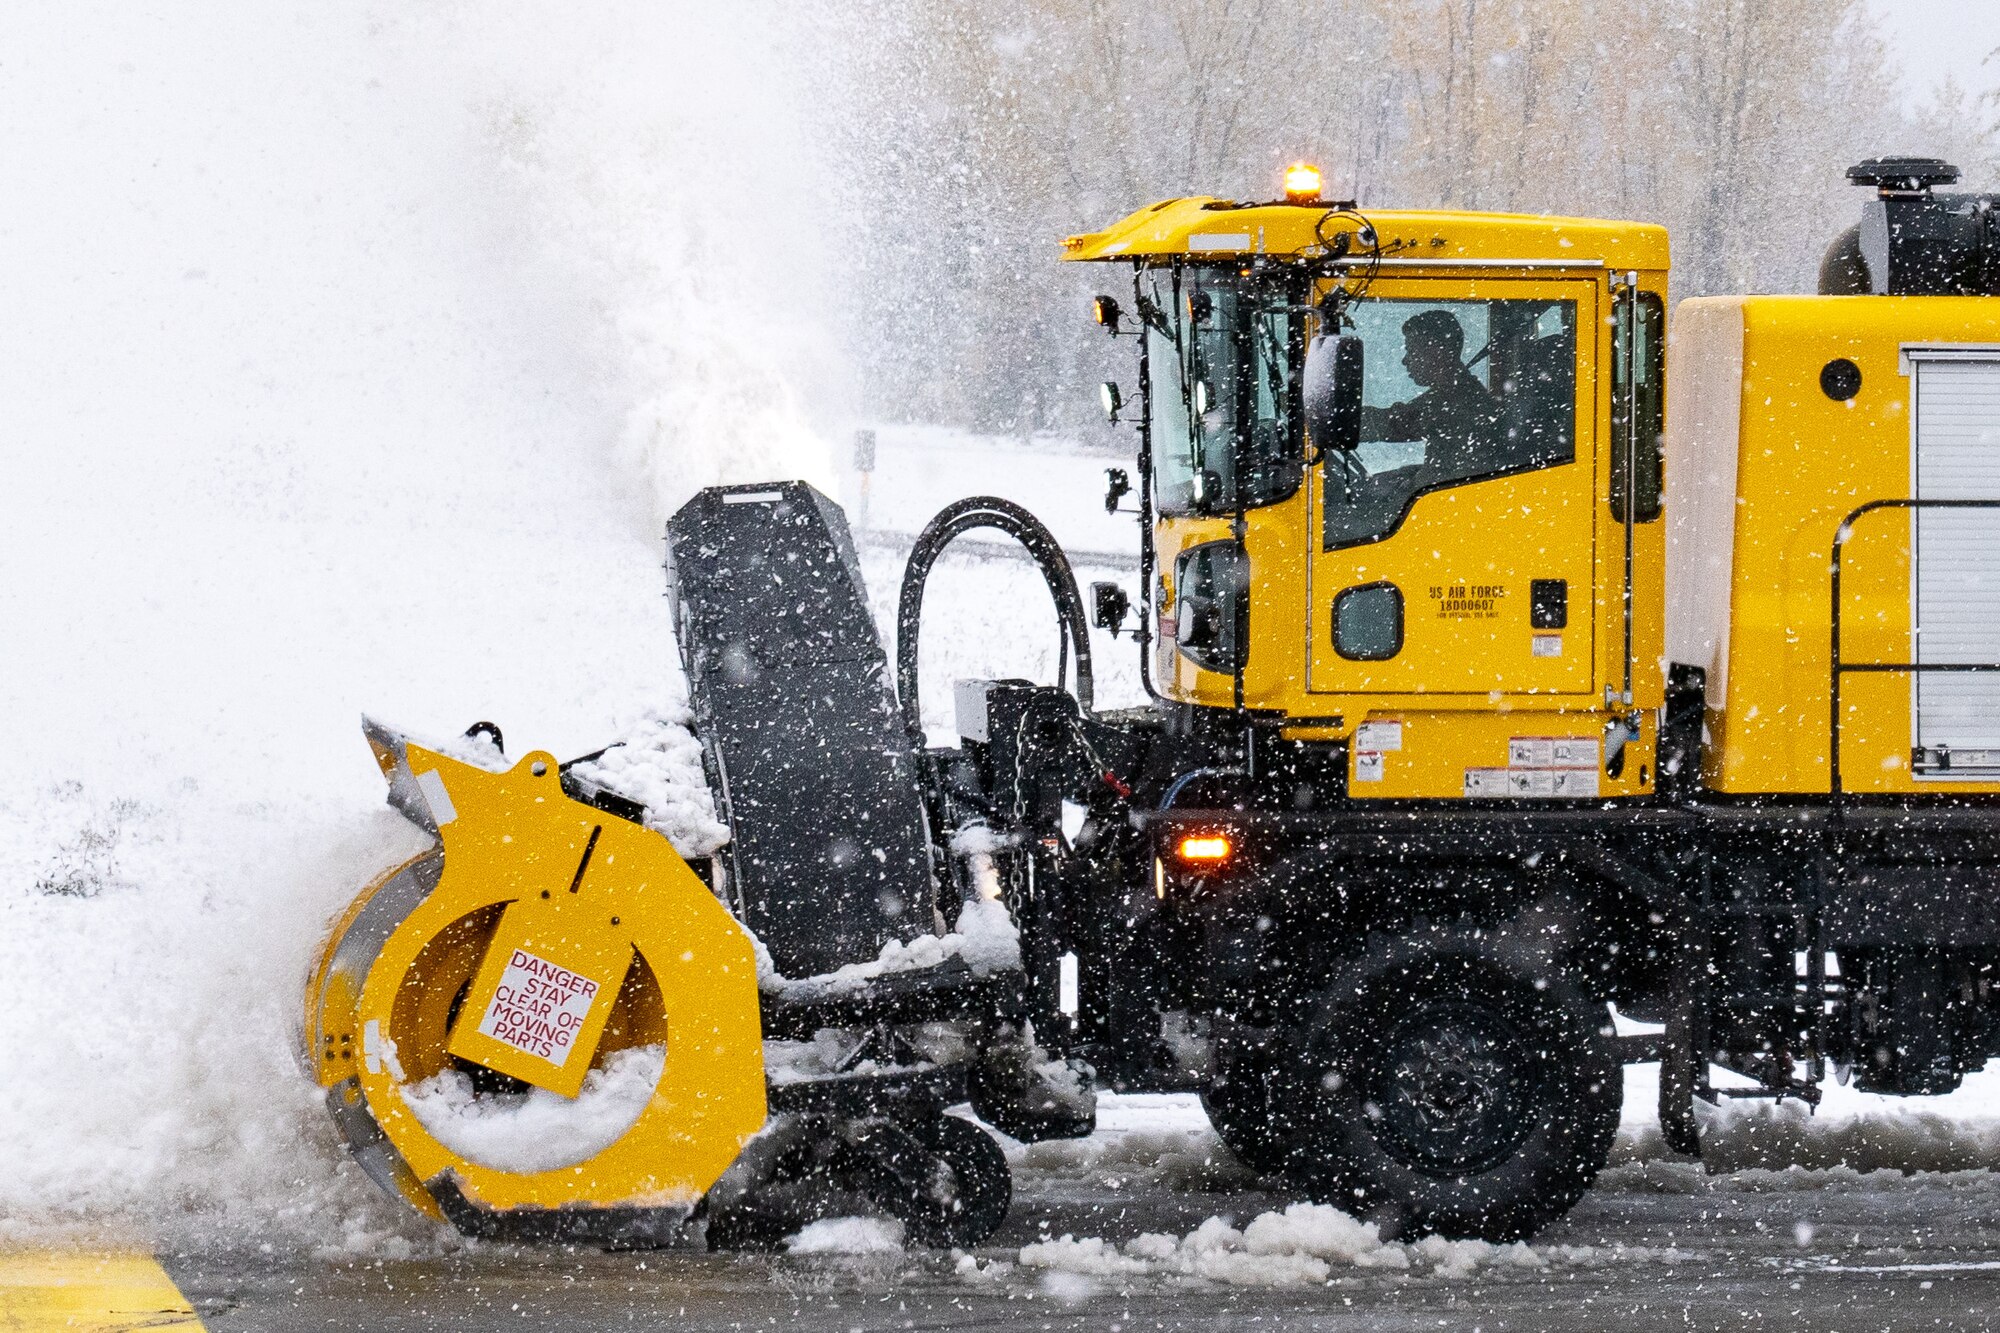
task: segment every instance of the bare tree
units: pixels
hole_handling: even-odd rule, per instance
[[[1862,0],[1631,0],[1614,7],[1583,0],[1017,0],[865,0],[874,53],[862,72],[848,151],[866,164],[857,320],[868,333],[874,410],[1022,431],[1078,422],[1107,361],[1082,316],[1081,295],[1093,279],[1055,264],[1056,241],[1158,199],[1190,194],[1268,197],[1286,160],[1311,156],[1330,167],[1330,188],[1376,206],[1441,206],[1638,217],[1666,223],[1674,234],[1677,292],[1804,289],[1836,218],[1852,211],[1841,169],[1871,152],[1928,151],[1954,156],[1977,179],[1994,173],[1997,107],[1944,88],[1919,115],[1902,115],[1893,64]]]

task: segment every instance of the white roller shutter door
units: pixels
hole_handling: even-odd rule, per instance
[[[2000,663],[2000,509],[1916,510],[1914,528],[1912,621],[1916,627],[1914,660],[1920,663]],[[2000,348],[1962,349],[1909,349],[1913,391],[1913,488],[1918,499],[2000,500]],[[1912,674],[1913,744],[1925,753],[1919,768],[1936,778],[1957,770],[1968,777],[2000,767],[2000,673],[1932,673]],[[1949,767],[1939,767],[1937,750],[1953,754]]]

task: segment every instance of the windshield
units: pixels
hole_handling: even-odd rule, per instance
[[[1574,301],[1541,299],[1449,300],[1362,299],[1346,307],[1354,332],[1366,350],[1360,447],[1327,459],[1323,545],[1328,548],[1378,539],[1393,531],[1418,495],[1426,491],[1571,462],[1575,454],[1576,307]]]
[[[1296,419],[1296,351],[1303,334],[1296,299],[1270,280],[1227,269],[1171,268],[1148,269],[1140,279],[1147,306],[1149,409],[1156,503],[1162,515],[1219,514],[1276,503],[1296,491],[1302,470]]]

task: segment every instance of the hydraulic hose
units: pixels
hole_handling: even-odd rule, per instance
[[[1038,565],[1058,611],[1060,639],[1058,666],[1059,677],[1070,647],[1074,646],[1076,678],[1075,696],[1084,713],[1092,711],[1093,679],[1089,634],[1083,603],[1068,559],[1046,526],[1021,506],[997,497],[977,496],[958,501],[939,512],[918,536],[909,556],[900,590],[897,626],[897,688],[900,707],[914,747],[921,753],[924,747],[918,659],[924,587],[935,563],[952,541],[966,532],[984,527],[1002,531],[1019,542]]]

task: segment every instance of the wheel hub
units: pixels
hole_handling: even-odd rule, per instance
[[[1407,1164],[1431,1174],[1458,1175],[1480,1172],[1508,1157],[1532,1130],[1539,1099],[1530,1048],[1515,1025],[1493,1008],[1466,1002],[1448,1001],[1425,1005],[1395,1027],[1377,1050],[1365,1104],[1376,1135],[1392,1153]]]

